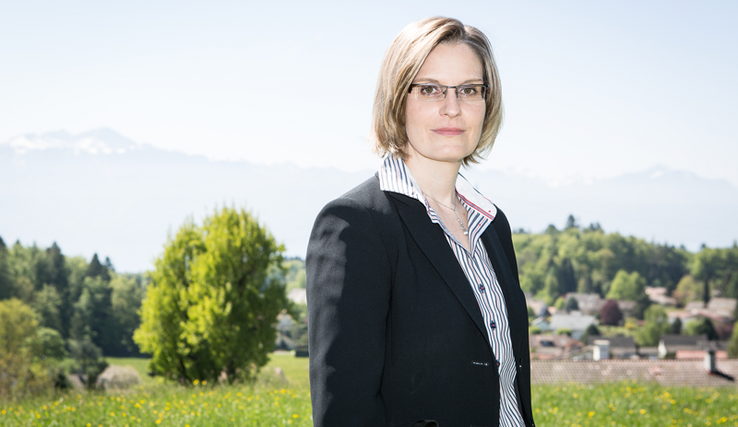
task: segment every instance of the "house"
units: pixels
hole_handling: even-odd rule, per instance
[[[656,304],[664,306],[675,307],[677,303],[676,299],[672,298],[667,295],[667,289],[664,287],[647,287],[645,288],[645,292],[648,296],[650,301]]]
[[[735,319],[734,318],[734,314],[736,310],[736,306],[738,305],[738,300],[734,298],[728,298],[714,297],[708,302],[706,310],[711,313],[722,318],[727,319],[732,323]]]
[[[610,358],[615,359],[626,359],[638,357],[638,353],[635,341],[634,341],[633,337],[625,336],[614,336],[610,337],[596,336],[588,336],[588,345],[594,345],[594,341],[609,341],[609,348]]]
[[[696,351],[701,351],[704,355],[705,348],[703,343],[707,340],[707,336],[703,334],[694,336],[682,335],[662,335],[659,342],[658,351],[659,357],[662,358],[672,355],[678,359],[681,358],[687,358]]]
[[[633,317],[633,311],[636,305],[636,301],[617,300],[618,307],[623,315],[624,320],[626,318]]]
[[[570,293],[566,295],[567,301],[569,297],[570,298],[574,298],[577,302],[580,312],[586,315],[590,315],[594,313],[598,313],[606,301],[600,298],[599,294],[593,293],[585,294],[587,293]]]
[[[531,327],[536,327],[542,332],[548,332],[552,330],[549,321],[544,317],[539,317],[532,321],[531,323]]]
[[[566,358],[568,354],[582,348],[582,343],[566,335],[559,335],[544,334],[540,335],[532,335],[528,338],[531,350],[531,358],[539,360],[561,359]]]
[[[557,331],[561,329],[566,329],[571,330],[573,339],[580,339],[588,327],[590,325],[595,323],[595,318],[590,315],[584,315],[580,312],[573,312],[569,314],[555,314],[551,317],[550,326],[550,330]]]
[[[700,301],[694,301],[687,303],[684,308],[684,311],[693,312],[697,312],[702,310],[706,307],[705,306],[704,302]]]

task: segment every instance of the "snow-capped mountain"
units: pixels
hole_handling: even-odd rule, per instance
[[[288,255],[304,256],[312,222],[323,205],[371,176],[375,171],[348,173],[334,169],[301,168],[286,164],[267,166],[243,162],[211,161],[203,157],[162,150],[130,140],[110,129],[100,129],[78,135],[60,132],[38,135],[27,135],[0,142],[0,235],[9,245],[19,238],[24,245],[35,243],[44,248],[55,240],[66,254],[109,256],[120,271],[139,271],[152,268],[154,259],[161,251],[169,233],[174,233],[189,215],[197,220],[223,204],[245,207],[251,210],[285,246]],[[486,170],[461,171],[478,189],[505,211],[513,228],[539,232],[552,223],[561,227],[570,213],[583,225],[598,221],[605,230],[697,250],[702,243],[720,247],[731,245],[738,237],[738,189],[726,181],[705,179],[687,172],[655,167],[649,170],[596,181],[575,180],[553,187],[525,175]]]

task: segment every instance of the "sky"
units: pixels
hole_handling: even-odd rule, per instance
[[[0,1],[0,143],[19,135],[63,130],[76,133],[107,126],[138,142],[221,160],[244,160],[262,164],[293,163],[302,166],[336,167],[348,171],[374,169],[378,163],[368,140],[374,89],[383,52],[402,28],[410,22],[433,15],[453,16],[484,31],[491,40],[502,81],[506,121],[489,159],[480,167],[527,173],[555,185],[574,179],[594,180],[647,169],[659,165],[738,185],[738,132],[734,123],[738,108],[738,1],[467,1],[346,2],[342,1],[125,1],[22,1]]]

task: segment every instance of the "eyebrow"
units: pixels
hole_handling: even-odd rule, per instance
[[[460,83],[459,84],[459,85],[468,84],[484,84],[483,82],[483,78],[472,78],[474,79],[469,79]],[[433,83],[441,85],[440,81],[437,80],[432,78],[422,78],[417,81],[413,81],[413,84],[420,84],[417,82],[428,83]],[[479,83],[472,83],[474,82],[481,82]]]

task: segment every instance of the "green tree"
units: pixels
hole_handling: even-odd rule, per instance
[[[673,296],[681,306],[683,306],[692,301],[697,301],[701,298],[702,292],[702,287],[690,273],[681,278],[673,294]]]
[[[667,314],[663,307],[659,305],[653,305],[646,310],[644,318],[645,321],[643,326],[635,332],[635,339],[639,346],[654,346],[658,345],[661,335],[667,333],[670,327]]]
[[[687,322],[685,326],[683,331],[684,335],[706,335],[709,340],[717,340],[718,336],[713,324],[708,318],[704,318],[701,320],[695,320]]]
[[[1,236],[0,239],[0,300],[12,298],[12,293],[13,285],[8,264],[8,250],[6,245]]]
[[[575,311],[579,310],[579,306],[577,301],[574,297],[569,297],[566,302],[566,306],[563,308],[568,312]]]
[[[32,342],[37,332],[38,324],[35,314],[31,308],[18,299],[14,298],[8,300],[0,301],[0,398],[8,398],[25,394],[43,386],[45,379],[45,371],[33,363],[34,356]]]
[[[144,292],[135,278],[114,273],[110,283],[112,290],[111,300],[113,317],[115,321],[115,325],[116,345],[111,354],[122,356],[139,355],[138,348],[133,341],[133,334],[140,324],[140,317],[138,312],[142,303]]]
[[[109,259],[106,258],[106,265],[101,264],[98,257],[97,253],[95,253],[87,268],[86,276],[92,278],[99,277],[105,281],[110,281],[110,272],[108,266],[110,264]]]
[[[619,270],[616,275],[611,284],[610,289],[607,295],[607,299],[637,301],[638,299],[645,291],[646,282],[637,271],[634,271],[630,274],[623,270]]]
[[[594,323],[591,323],[587,328],[581,338],[581,342],[582,342],[586,345],[589,337],[597,336],[601,335],[600,331]]]
[[[32,306],[39,318],[40,326],[43,326],[55,329],[60,329],[61,319],[60,314],[60,310],[62,306],[62,300],[58,293],[57,288],[51,285],[45,284],[42,289],[35,294],[35,299]]]
[[[738,321],[733,324],[733,330],[731,338],[728,345],[728,351],[729,357],[734,358],[738,358]]]
[[[675,335],[681,335],[682,333],[682,324],[681,320],[678,316],[671,325],[669,333]]]
[[[71,338],[80,342],[88,339],[106,354],[114,354],[118,341],[116,331],[117,327],[114,316],[111,297],[113,290],[108,282],[104,280],[102,276],[84,278],[82,293],[74,306],[74,314],[72,319]]]
[[[291,307],[285,294],[282,246],[277,244],[272,235],[247,212],[233,208],[224,208],[205,220],[201,227],[190,221],[183,225],[174,238],[168,241],[162,255],[155,261],[156,269],[151,274],[151,281],[141,310],[143,323],[133,336],[141,350],[152,355],[151,365],[154,371],[190,382],[197,380],[215,380],[223,373],[229,382],[251,379],[268,360],[268,353],[274,346],[276,334],[276,316],[286,307]]]
[[[102,358],[102,353],[99,347],[94,344],[87,336],[80,340],[70,339],[69,344],[72,357],[74,361],[71,370],[88,389],[93,389],[99,376],[109,364]]]

